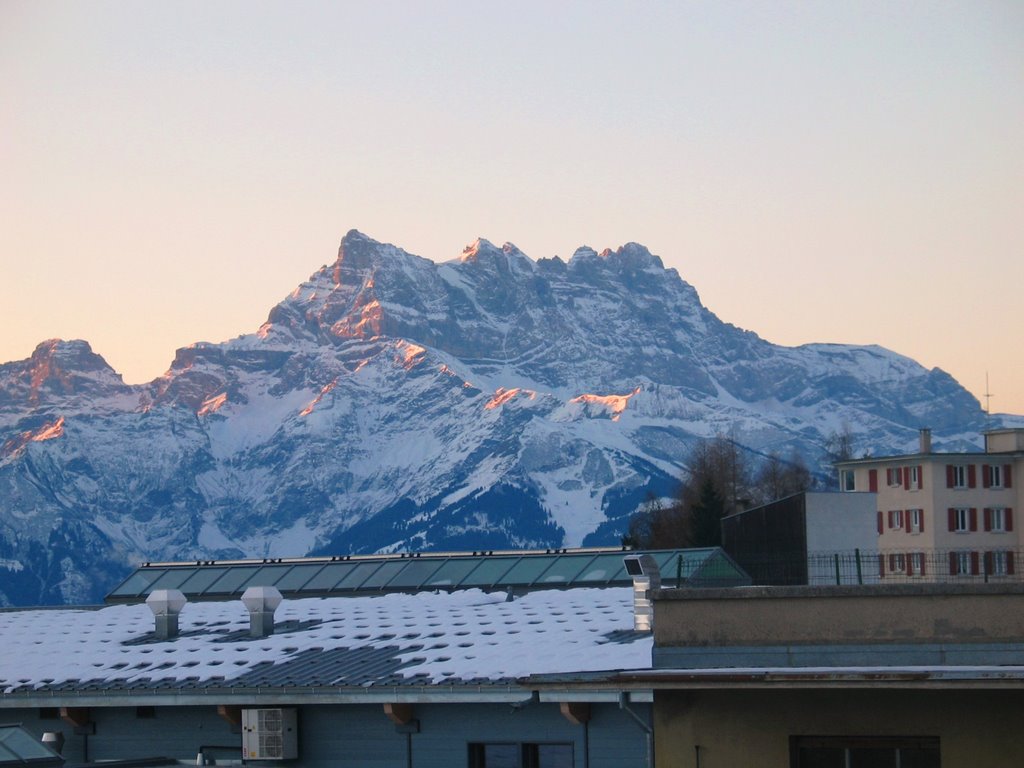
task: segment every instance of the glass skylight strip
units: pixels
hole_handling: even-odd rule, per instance
[[[111,596],[137,596],[144,592],[148,586],[158,579],[166,571],[163,569],[138,569],[123,581],[111,594]]]
[[[462,587],[489,587],[502,583],[501,579],[522,557],[514,557],[494,556],[481,559],[478,564],[458,585]]]
[[[387,583],[387,589],[398,588],[416,589],[420,588],[439,572],[442,567],[451,562],[451,558],[437,558],[421,559],[415,558],[407,561],[408,566]]]

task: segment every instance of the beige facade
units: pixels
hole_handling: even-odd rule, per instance
[[[969,453],[937,453],[930,451],[930,438],[923,432],[921,451],[915,454],[853,460],[838,463],[841,491],[876,493],[878,548],[885,556],[880,560],[881,575],[905,577],[956,576],[996,579],[1015,575],[1020,570],[1021,528],[1018,518],[1024,502],[1024,429],[985,432],[986,452]],[[938,562],[928,556],[939,552],[944,559]]]
[[[937,743],[942,767],[1005,768],[1024,764],[1024,736],[1020,733],[1024,717],[1024,696],[1019,691],[839,689],[825,690],[738,690],[723,686],[718,689],[655,692],[654,721],[656,768],[791,768],[799,739],[828,738],[833,744],[896,745],[927,739]]]
[[[925,583],[845,587],[758,587],[706,590],[660,590],[653,593],[655,609],[654,671],[632,674],[633,683],[651,686],[654,692],[655,765],[659,768],[723,768],[742,765],[775,768],[863,765],[993,768],[1024,764],[1024,596],[1024,584],[929,584]]]

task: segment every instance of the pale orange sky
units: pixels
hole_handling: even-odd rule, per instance
[[[351,227],[437,261],[454,257],[476,236],[513,242],[533,258],[641,241],[678,271],[721,318],[783,345],[817,342],[876,343],[947,371],[980,398],[989,372],[992,411],[1024,413],[1024,328],[1019,307],[1024,285],[1024,5],[1018,2],[864,3],[477,3],[7,2],[0,4],[0,299],[5,318],[0,361],[23,359],[46,337],[84,338],[131,382],[147,381],[166,370],[177,347],[254,332],[274,304],[334,254],[340,237]]]

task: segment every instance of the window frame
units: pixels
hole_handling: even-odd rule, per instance
[[[851,469],[849,470],[845,469],[840,471],[840,487],[842,492],[854,492],[856,489],[855,471]]]
[[[1004,550],[996,550],[991,552],[991,559],[990,561],[992,566],[990,575],[993,576],[1001,577],[1010,575],[1008,567],[1008,553]]]
[[[959,550],[955,552],[956,560],[956,571],[955,576],[969,576],[973,575],[971,565],[971,550]]]
[[[956,507],[954,510],[954,533],[970,533],[970,509],[965,507]]]
[[[487,741],[467,742],[467,768],[487,768],[486,755],[486,749],[491,746],[514,747],[516,754],[516,762],[517,768],[546,768],[540,761],[540,747],[564,747],[568,749],[569,765],[575,765],[575,741],[532,741],[524,742],[511,740],[507,741]]]
[[[967,465],[959,464],[952,465],[952,476],[953,480],[952,487],[954,489],[960,490],[968,488],[968,470]]]
[[[910,575],[918,577],[924,576],[925,562],[925,553],[920,551],[916,551],[909,554],[909,563],[911,570]]]
[[[940,738],[936,736],[790,736],[790,768],[804,768],[807,761],[801,753],[805,750],[821,749],[830,750],[843,750],[841,758],[843,765],[850,765],[851,750],[864,749],[882,749],[895,751],[894,759],[903,750],[932,751],[930,762],[934,762],[934,768],[939,768],[941,764],[941,745]]]
[[[905,510],[909,516],[909,532],[912,534],[920,534],[922,531],[923,509],[919,508]]]
[[[989,532],[998,533],[1006,533],[1006,516],[1004,507],[993,507],[989,509]]]

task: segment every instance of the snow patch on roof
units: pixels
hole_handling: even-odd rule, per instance
[[[387,650],[405,666],[388,671],[412,684],[472,681],[476,683],[499,682],[535,674],[623,669],[651,669],[652,637],[648,634],[632,634],[632,588],[583,589],[535,591],[508,603],[503,594],[469,590],[447,593],[392,594],[384,596],[285,600],[276,613],[279,633],[255,640],[248,638],[248,614],[240,601],[188,603],[180,616],[181,636],[165,642],[152,639],[153,618],[146,605],[118,605],[96,610],[28,610],[0,613],[0,630],[7,652],[0,654],[0,693],[91,685],[111,689],[154,686],[161,681],[173,681],[179,690],[205,684],[246,687],[258,672],[282,673],[310,653],[335,654],[338,673],[319,682],[344,687],[345,656],[366,649]]]

